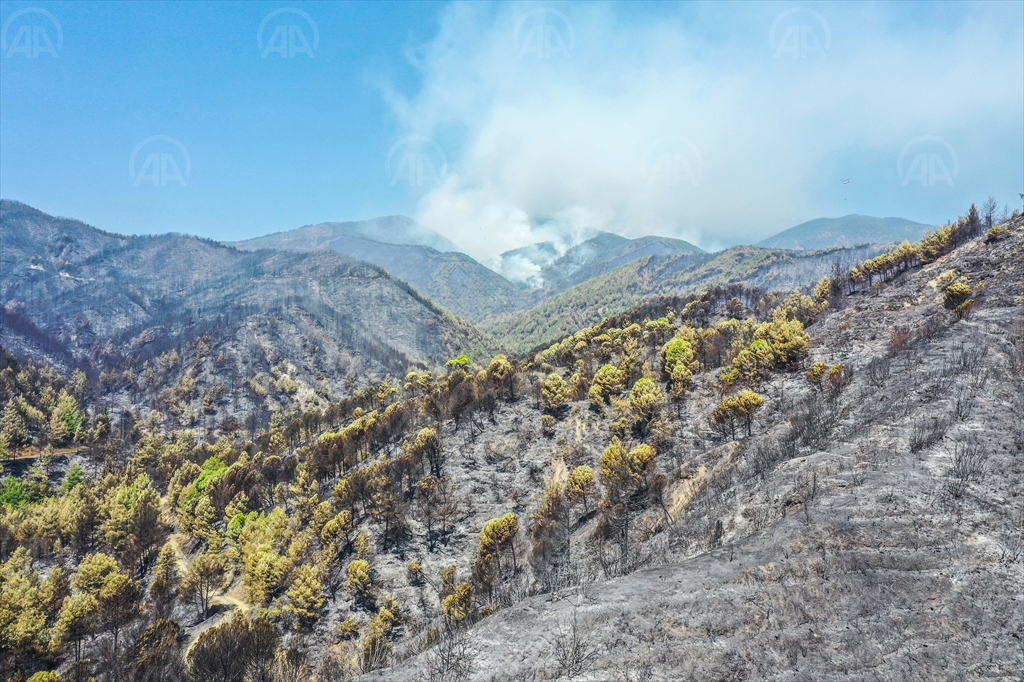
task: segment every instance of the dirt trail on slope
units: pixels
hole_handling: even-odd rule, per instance
[[[228,592],[212,596],[210,602],[210,611],[216,611],[192,628],[186,628],[189,632],[189,640],[186,648],[186,652],[201,634],[207,630],[221,623],[223,619],[237,609],[249,613],[250,605],[242,599],[231,593],[239,591],[241,586],[237,585],[232,587]],[[174,550],[180,572],[184,576],[188,570],[188,559],[182,548],[183,534],[179,533],[172,533],[169,538],[169,542]],[[222,609],[217,607],[229,607]]]

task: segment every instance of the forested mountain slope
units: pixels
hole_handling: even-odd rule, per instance
[[[0,675],[53,670],[67,678],[285,680],[465,680],[906,679],[966,676],[1013,679],[1022,662],[1024,543],[1021,532],[1024,449],[1024,319],[1024,220],[984,233],[974,210],[954,225],[817,282],[813,297],[738,285],[652,299],[517,361],[498,356],[484,366],[456,357],[441,371],[413,371],[401,386],[379,383],[339,401],[303,404],[255,432],[181,430],[161,418],[160,407],[134,427],[97,434],[82,458],[86,476],[51,462],[0,483]],[[4,375],[3,390],[20,405],[49,405],[33,394],[77,386],[81,381],[33,380]]]
[[[379,241],[375,240],[376,231],[363,231],[370,237],[333,230],[323,234],[313,230],[321,225],[234,243],[237,248],[245,250],[268,248],[295,252],[331,251],[382,267],[391,275],[412,285],[442,306],[470,322],[476,322],[490,315],[520,308],[530,300],[528,293],[466,255],[453,250],[442,252],[424,245],[386,243],[387,233],[382,233]]]
[[[650,296],[686,293],[704,288],[735,283],[780,290],[806,288],[832,271],[834,267],[847,268],[860,259],[870,258],[883,250],[881,246],[867,245],[858,248],[803,252],[747,246],[733,247],[717,254],[650,256],[640,258],[577,285],[528,310],[496,316],[480,324],[480,328],[500,339],[510,350],[523,351],[551,341],[575,330],[624,311]]]
[[[838,219],[819,219],[794,227],[755,246],[738,246],[712,255],[683,240],[649,236],[631,240],[611,233],[599,233],[559,255],[553,244],[543,243],[503,253],[492,263],[497,272],[454,250],[443,253],[426,246],[415,235],[416,223],[399,217],[354,223],[324,223],[235,243],[238,248],[248,250],[263,248],[302,252],[332,250],[385,268],[390,274],[409,283],[442,306],[487,331],[518,353],[628,308],[648,296],[683,292],[721,284],[740,283],[778,289],[806,287],[828,272],[837,261],[842,268],[881,252],[883,245],[920,237],[926,226],[902,219],[849,216]]]
[[[611,248],[607,247],[596,238],[582,243],[570,249],[559,259],[544,269],[543,278],[548,292],[557,293],[599,275],[610,271],[621,265],[649,256],[661,257],[704,254],[703,250],[683,240],[661,237],[648,236],[626,241]]]
[[[545,242],[502,253],[495,259],[497,270],[514,281],[519,281],[538,289],[544,289],[538,296],[545,298],[558,293],[574,285],[607,272],[628,262],[648,256],[667,256],[704,253],[701,249],[683,240],[652,236],[630,239],[611,233],[601,232],[567,249],[561,256],[553,243]]]
[[[132,385],[167,352],[179,359],[185,347],[202,337],[207,361],[190,370],[199,386],[187,392],[195,397],[208,388],[221,396],[212,407],[212,415],[244,417],[226,404],[231,393],[256,375],[284,374],[301,389],[339,396],[355,383],[365,383],[388,373],[402,375],[411,367],[434,367],[465,351],[481,358],[495,353],[493,342],[376,267],[332,253],[244,252],[209,241],[181,235],[129,238],[110,235],[73,221],[61,221],[24,206],[5,202],[0,218],[6,258],[26,260],[31,267],[5,269],[2,281],[6,322],[2,342],[7,348],[29,350],[49,345],[58,364],[67,364],[67,356],[91,363],[96,372],[107,370],[111,385]],[[27,253],[57,254],[48,260]]]

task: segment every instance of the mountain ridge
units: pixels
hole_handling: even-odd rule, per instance
[[[879,218],[857,214],[850,214],[837,218],[817,218],[784,230],[757,243],[757,245],[778,248],[815,250],[839,246],[851,246],[868,243],[887,244],[896,244],[906,241],[914,242],[921,238],[929,226],[898,217]]]
[[[492,268],[507,278],[536,290],[543,289],[549,294],[560,292],[591,277],[602,274],[628,261],[650,255],[691,255],[705,253],[699,247],[680,239],[657,236],[646,236],[632,239],[613,233],[600,231],[592,236],[563,250],[553,242],[542,242],[504,252],[493,260]],[[526,271],[513,274],[515,270]]]
[[[335,395],[345,394],[351,376],[382,377],[388,373],[401,374],[413,367],[435,367],[463,352],[482,358],[498,351],[494,341],[379,267],[329,251],[309,253],[265,250],[247,252],[200,238],[173,234],[137,237],[108,236],[103,244],[96,243],[98,233],[80,223],[69,223],[7,203],[0,204],[0,229],[5,245],[2,283],[7,309],[32,323],[4,331],[3,344],[11,348],[58,344],[80,360],[90,357],[102,367],[119,367],[125,353],[151,359],[207,334],[215,339],[231,372],[253,375],[285,362],[292,367],[291,378],[309,390],[319,386]],[[8,269],[7,264],[42,244],[41,252],[63,256]],[[216,374],[204,379],[215,384]]]
[[[834,269],[837,262],[845,268],[879,253],[885,248],[876,244],[852,248],[836,248],[804,252],[745,245],[731,247],[715,254],[664,256],[646,256],[626,263],[545,299],[532,308],[498,315],[480,324],[481,329],[500,338],[511,350],[522,352],[553,341],[575,329],[590,325],[602,318],[616,315],[652,296],[687,293],[702,288],[733,283],[739,283],[778,290],[805,289]]]
[[[441,251],[426,245],[387,243],[354,234],[340,233],[332,228],[325,232],[313,226],[316,230],[296,234],[305,228],[228,244],[245,251],[266,248],[297,252],[318,252],[331,251],[376,265],[395,277],[411,284],[440,305],[471,322],[476,322],[492,314],[521,307],[523,294],[519,288],[465,254],[457,250]]]
[[[390,215],[363,220],[338,222],[333,221],[311,224],[287,230],[283,230],[234,242],[227,242],[233,245],[245,245],[245,250],[251,250],[264,244],[274,244],[268,248],[280,248],[291,242],[313,242],[302,249],[319,248],[334,238],[347,236],[352,237],[360,237],[382,243],[401,245],[415,245],[428,247],[441,252],[459,250],[455,244],[438,233],[417,223],[413,219],[400,215]]]

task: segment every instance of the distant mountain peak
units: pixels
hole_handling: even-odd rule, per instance
[[[96,348],[118,348],[109,357],[121,358],[124,348],[153,357],[208,333],[217,337],[237,378],[243,372],[267,371],[281,360],[289,361],[308,385],[322,384],[343,393],[351,376],[402,375],[411,366],[435,366],[467,350],[485,360],[498,351],[493,342],[403,282],[389,276],[381,267],[329,249],[241,250],[204,238],[174,233],[131,237],[103,232],[78,221],[55,218],[21,203],[0,203],[0,229],[3,241],[0,265],[0,289],[9,308],[25,319],[18,325],[0,324],[0,342],[5,348],[40,349],[66,363],[96,355]],[[404,247],[447,257],[429,248]]]
[[[883,218],[854,214],[836,218],[818,218],[795,226],[761,241],[757,245],[775,248],[817,250],[840,246],[844,247],[865,243],[887,244],[918,240],[930,226],[897,217],[887,217]]]
[[[405,216],[393,215],[358,221],[317,223],[241,241],[234,244],[246,250],[262,248],[282,248],[294,250],[304,250],[328,248],[331,240],[355,237],[386,244],[424,246],[440,252],[458,251],[457,246],[445,237]]]
[[[509,279],[534,288],[545,287],[559,292],[585,279],[613,269],[626,262],[647,256],[662,256],[703,253],[701,249],[683,240],[666,237],[648,236],[631,239],[609,232],[597,231],[589,238],[561,251],[552,242],[542,242],[503,253],[490,263],[491,267]]]
[[[471,321],[478,320],[490,313],[520,306],[521,289],[458,250],[451,241],[404,216],[386,216],[370,220],[320,223],[230,244],[243,251],[266,249],[297,252],[335,252],[382,267],[395,277],[413,286],[447,309]]]

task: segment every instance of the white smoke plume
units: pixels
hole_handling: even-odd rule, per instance
[[[936,26],[916,20],[899,7],[816,5],[819,18],[785,13],[791,5],[663,5],[642,13],[626,5],[511,5],[456,5],[445,10],[437,38],[411,53],[423,80],[417,92],[408,96],[383,88],[402,129],[434,138],[445,151],[451,168],[444,180],[421,198],[415,218],[481,260],[539,241],[553,241],[561,251],[597,229],[632,237],[650,234],[678,237],[710,249],[755,241],[810,218],[858,212],[897,215],[929,223],[944,218],[923,213],[962,205],[964,194],[992,179],[982,159],[1007,146],[1019,148],[1024,97],[1020,8],[1012,4],[977,6]],[[896,157],[906,142],[921,134],[942,136],[958,151],[964,170],[951,192],[911,193],[896,177]],[[850,190],[871,188],[871,204],[846,202],[839,178],[856,176]],[[505,266],[523,280],[536,275],[537,265],[520,260]],[[809,29],[814,41],[791,42]],[[776,23],[774,51],[769,33]]]

